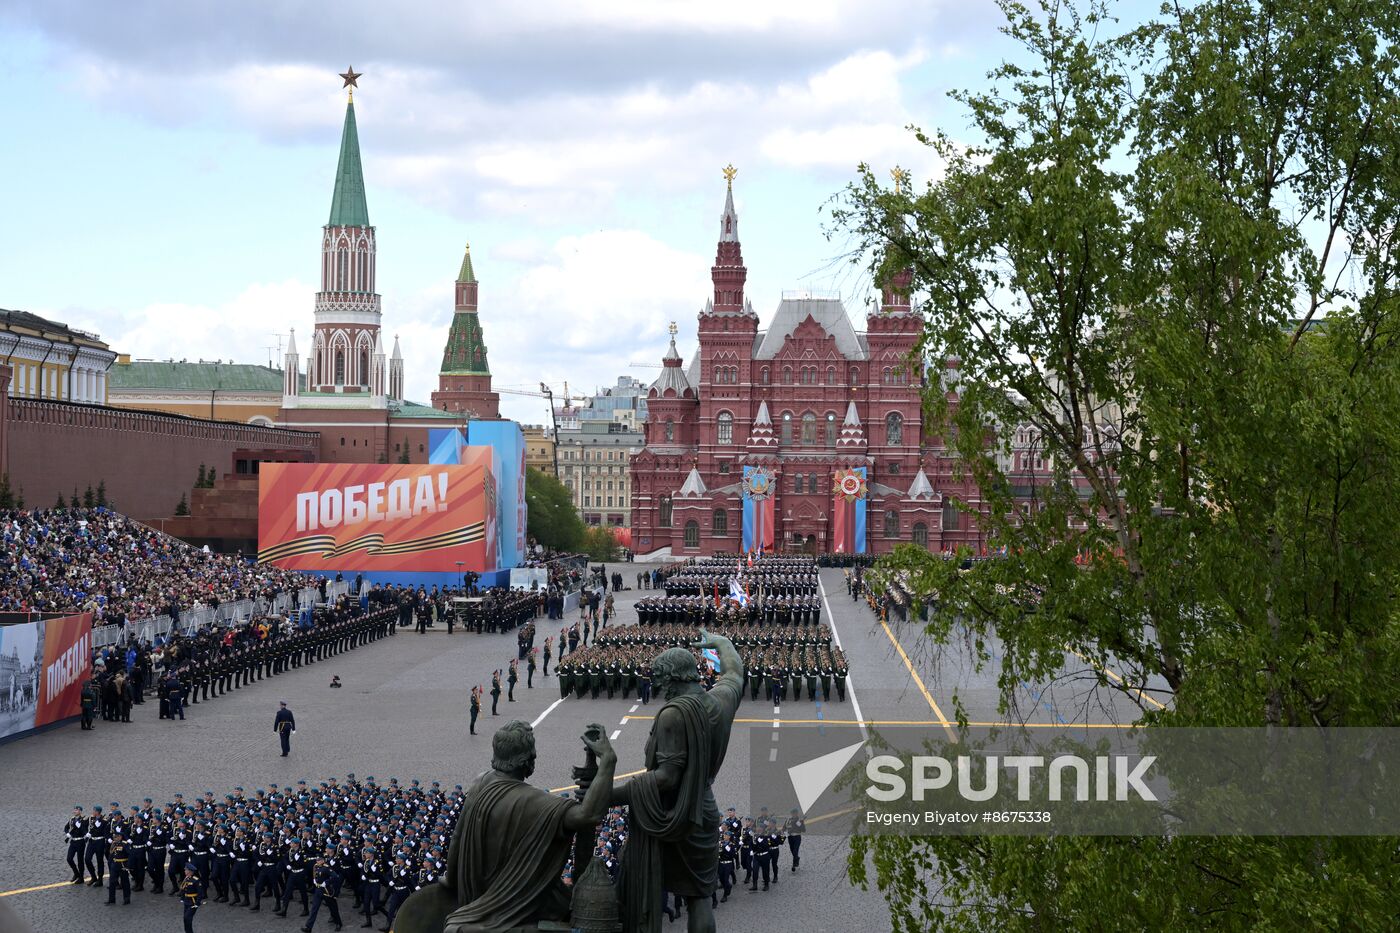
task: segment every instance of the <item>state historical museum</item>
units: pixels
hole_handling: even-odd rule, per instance
[[[729,180],[712,278],[714,292],[699,315],[697,351],[685,366],[672,337],[660,376],[649,388],[645,449],[631,460],[633,545],[643,555],[667,549],[677,558],[767,549],[886,554],[897,544],[912,542],[936,551],[984,544],[975,519],[982,506],[974,483],[954,477],[954,462],[940,437],[924,434],[920,396],[925,379],[938,379],[950,394],[956,391],[957,363],[951,360],[943,372],[910,372],[908,362],[922,326],[908,299],[909,274],[896,275],[883,291],[881,307],[866,316],[864,331],[857,331],[839,298],[784,297],[766,331],[743,294],[746,279],[732,194],[733,169],[725,170]]]

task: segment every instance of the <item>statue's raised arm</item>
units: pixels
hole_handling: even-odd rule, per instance
[[[745,679],[744,663],[733,643],[726,637],[710,633],[701,628],[699,638],[692,646],[701,650],[710,649],[715,651],[719,661],[720,675],[710,692],[711,696],[728,701],[728,717],[731,722],[736,712],[743,690]],[[732,687],[732,701],[728,690],[722,695],[715,694],[715,689],[723,686]]]

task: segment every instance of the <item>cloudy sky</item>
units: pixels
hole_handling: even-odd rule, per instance
[[[865,161],[883,169],[900,163],[925,178],[937,165],[904,128],[911,123],[958,132],[966,117],[945,99],[949,88],[982,85],[986,71],[1009,51],[991,0],[545,0],[475,3],[251,0],[232,6],[212,0],[0,0],[0,105],[7,144],[0,148],[5,223],[0,224],[0,307],[24,309],[99,332],[114,348],[140,358],[215,358],[264,363],[288,331],[310,332],[321,226],[327,217],[345,99],[337,73],[351,64],[363,74],[355,101],[372,221],[377,226],[385,332],[402,338],[409,397],[426,402],[436,382],[462,247],[471,242],[491,367],[498,386],[536,387],[540,379],[586,392],[626,374],[649,379],[665,345],[667,324],[677,320],[686,357],[707,295],[724,189],[720,168],[732,161],[750,300],[765,321],[787,288],[840,293],[860,316],[871,289],[840,236],[828,238],[825,205]],[[530,423],[547,418],[542,400],[505,396],[504,413]]]

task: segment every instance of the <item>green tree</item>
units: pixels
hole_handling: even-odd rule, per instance
[[[181,497],[175,509],[174,516],[179,517],[189,516],[190,512],[188,502],[186,495],[182,493]]]
[[[410,463],[410,456],[407,442],[402,446],[402,451],[398,461],[401,464],[406,464]]]
[[[10,509],[15,507],[15,495],[11,488],[9,480],[8,473],[0,474],[0,509]]]
[[[67,509],[68,505],[61,492],[58,495],[54,508],[59,509]]]
[[[96,505],[99,507],[107,507],[108,503],[104,479],[100,480],[96,490]]]
[[[15,508],[21,510],[25,509],[25,502],[22,489],[21,487],[16,494],[15,503]]]
[[[93,488],[90,484],[84,492],[83,499],[83,507],[87,509],[93,509],[96,505],[96,496]]]
[[[201,463],[198,469],[197,480],[195,484],[195,488],[204,488],[206,481],[206,468],[205,464]]]
[[[1400,431],[1400,255],[1393,242],[1400,207],[1399,8],[1387,3],[1231,0],[1165,7],[1158,20],[1119,34],[1097,4],[1080,13],[1049,0],[1036,12],[1005,0],[1006,31],[1022,52],[992,73],[995,89],[953,95],[971,113],[972,138],[921,132],[947,170],[922,188],[884,187],[867,166],[836,208],[838,227],[857,236],[883,282],[908,269],[924,307],[919,360],[959,359],[957,403],[929,379],[930,436],[945,436],[986,500],[980,525],[1009,555],[967,571],[909,547],[882,563],[934,601],[928,640],[998,635],[1006,644],[995,669],[1006,700],[1020,681],[1045,681],[1061,667],[1066,648],[1125,674],[1100,686],[1134,695],[1150,675],[1168,686],[1142,714],[1148,727],[1189,725],[1338,727],[1388,724],[1400,717],[1400,633],[1393,596],[1400,584]],[[885,892],[896,929],[1243,928],[1388,928],[1400,895],[1392,839],[901,838],[877,835],[852,841],[850,875]],[[1016,434],[1036,445],[1050,464],[1028,507],[1008,466]]]
[[[620,550],[615,538],[609,529],[601,526],[588,526],[585,530],[581,546],[583,551],[591,559],[597,561],[612,561],[618,558]]]
[[[562,551],[578,551],[584,537],[584,526],[567,489],[556,477],[529,467],[526,472],[527,534],[546,547]]]

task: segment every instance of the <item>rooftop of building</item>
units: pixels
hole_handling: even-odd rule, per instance
[[[283,370],[259,364],[243,364],[221,361],[131,360],[122,358],[108,372],[108,386],[114,390],[161,390],[262,392],[281,397],[283,389]],[[306,380],[303,374],[298,380],[304,390]]]
[[[96,334],[39,316],[30,312],[16,310],[0,309],[0,329],[12,333],[18,333],[50,339],[57,339],[99,349],[108,349],[108,345]]]

